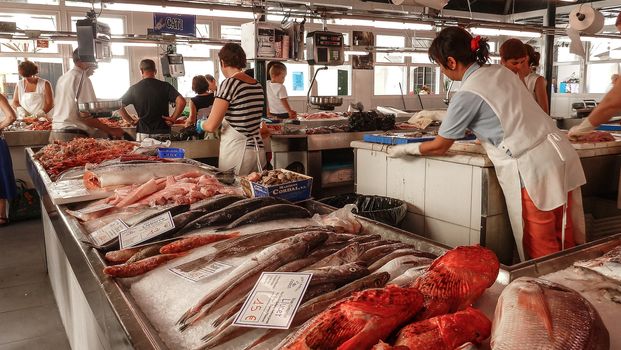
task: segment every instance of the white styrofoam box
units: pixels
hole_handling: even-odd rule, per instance
[[[356,193],[360,194],[386,196],[386,191],[387,177],[386,171],[387,157],[386,153],[382,152],[363,149],[356,149]]]
[[[389,197],[400,199],[408,203],[408,211],[420,214],[424,214],[425,188],[425,167],[426,159],[419,157],[406,157],[404,158],[388,158],[386,175],[387,179],[386,194]]]
[[[421,236],[425,236],[425,216],[414,213],[408,211],[405,217],[400,226],[403,229]]]
[[[472,178],[473,166],[453,163],[439,160],[427,159],[426,166],[425,190],[427,194],[424,199],[425,205],[425,216],[431,217],[466,227],[470,227],[471,220],[472,192]]]
[[[485,242],[481,242],[481,234],[480,230],[476,230],[470,229],[470,235],[469,237],[470,241],[470,245],[479,244],[483,243]]]
[[[482,199],[482,186],[483,168],[473,168],[472,175],[472,182],[471,205],[471,211],[470,228],[476,230],[480,230],[481,224],[481,217],[482,209],[481,211]]]
[[[447,245],[453,247],[470,244],[470,228],[429,217],[425,217],[425,236],[433,240]]]

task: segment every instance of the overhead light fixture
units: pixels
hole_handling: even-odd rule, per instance
[[[353,50],[346,51],[348,50],[344,51],[345,55],[350,56],[361,56],[369,54],[369,52],[360,50],[361,51]]]
[[[469,29],[473,34],[477,35],[486,36],[504,36],[517,37],[534,38],[538,38],[542,36],[542,34],[538,32],[530,31],[509,30],[477,27],[473,27]]]
[[[134,47],[156,47],[160,44],[155,43],[135,42],[112,42],[112,44],[117,44],[121,46]]]

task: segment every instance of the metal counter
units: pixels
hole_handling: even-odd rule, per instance
[[[83,332],[97,331],[97,334],[81,334],[80,338],[97,338],[102,346],[95,347],[72,343],[72,348],[107,349],[168,349],[156,330],[138,307],[128,290],[116,280],[103,274],[103,269],[106,265],[100,253],[81,242],[85,237],[77,220],[65,213],[66,206],[52,204],[48,191],[49,180],[42,167],[32,157],[33,151],[29,149],[26,157],[30,175],[41,198],[42,205],[48,267],[52,285],[67,285],[67,279],[75,279],[79,285],[67,293],[72,297],[69,304],[59,301],[59,292],[55,290],[55,296],[62,316],[64,312],[63,308],[75,309],[83,298],[86,302],[85,307],[92,311],[93,320],[80,320],[86,323],[93,323],[93,327]],[[414,244],[421,250],[441,254],[449,248],[422,237],[361,217],[364,230],[369,233],[378,233],[386,238],[399,239]],[[51,272],[56,271],[54,255],[60,255],[60,260],[66,259],[70,272],[73,276],[56,275]],[[306,201],[305,206],[311,211],[322,214],[330,212],[334,209],[316,201]],[[71,323],[64,319],[62,320],[71,343],[72,336],[68,328]],[[56,243],[51,241],[57,241],[59,248],[56,252],[47,250]]]

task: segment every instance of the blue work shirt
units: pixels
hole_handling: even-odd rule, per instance
[[[470,129],[476,136],[480,140],[485,141],[497,146],[501,143],[504,137],[504,133],[499,119],[488,103],[483,100],[480,96],[471,92],[463,91],[458,91],[450,101],[446,115],[439,129],[439,135],[447,139],[459,139],[465,136],[466,129]],[[481,67],[474,62],[466,71],[462,79],[463,82],[475,71]]]

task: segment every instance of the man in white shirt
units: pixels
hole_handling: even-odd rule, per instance
[[[83,76],[82,88],[78,99],[79,103],[92,102],[97,100],[90,77],[96,68],[96,63],[81,62],[77,48],[73,53],[72,58],[74,63],[74,67],[60,77],[56,85],[56,91],[54,101],[54,107],[52,118],[52,130],[49,141],[69,141],[75,138],[92,136],[97,128],[114,138],[119,138],[123,136],[124,132],[121,128],[112,128],[93,118],[87,113],[80,113],[77,108],[75,97],[79,86],[80,80]]]

